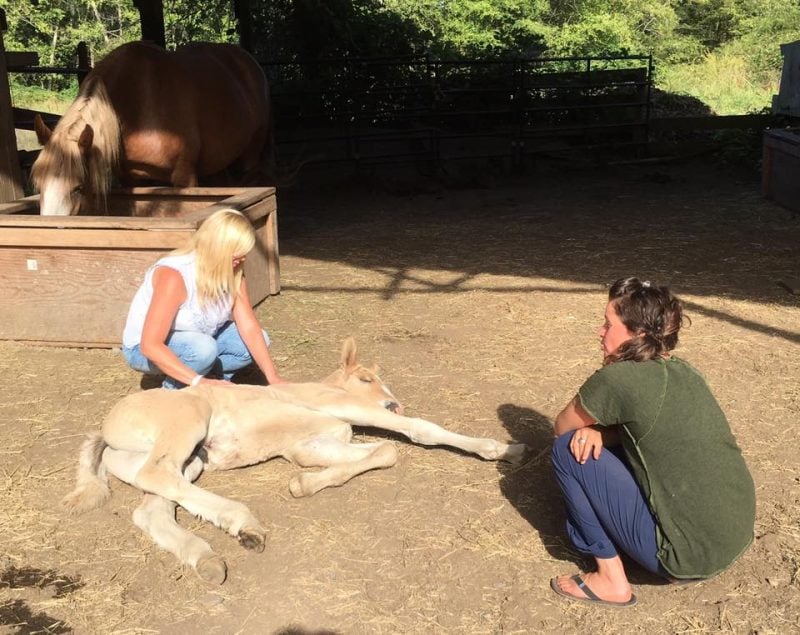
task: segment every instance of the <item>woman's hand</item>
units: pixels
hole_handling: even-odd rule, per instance
[[[603,446],[603,438],[600,431],[591,427],[586,427],[577,430],[573,435],[569,446],[571,452],[579,463],[584,464],[590,456],[597,460],[600,456]]]
[[[268,385],[276,385],[292,383],[290,381],[285,379],[278,375],[274,375],[270,378],[267,377]]]

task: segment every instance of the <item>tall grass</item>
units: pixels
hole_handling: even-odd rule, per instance
[[[741,56],[726,53],[712,52],[707,55],[701,63],[675,65],[659,69],[657,83],[659,88],[670,93],[687,94],[699,99],[709,106],[717,115],[743,114],[760,111],[770,106],[772,96],[778,92],[780,79],[780,70],[762,80],[754,79],[753,73],[748,67],[747,60]]]
[[[42,112],[57,114],[63,114],[76,97],[78,88],[76,79],[68,88],[58,91],[35,85],[26,85],[12,78],[10,84],[12,103],[15,107],[25,108]]]

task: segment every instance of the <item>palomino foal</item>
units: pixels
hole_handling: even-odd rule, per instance
[[[520,461],[527,447],[522,444],[510,445],[486,438],[474,438],[450,432],[426,420],[402,416],[402,408],[375,372],[358,363],[354,339],[344,341],[340,368],[320,383],[300,383],[271,386],[230,385],[202,385],[175,391],[157,389],[131,394],[117,403],[108,415],[100,433],[90,436],[81,448],[76,487],[62,502],[72,512],[86,511],[102,504],[109,496],[107,472],[145,492],[145,499],[133,514],[134,523],[151,536],[156,543],[190,565],[207,581],[222,583],[226,576],[226,564],[204,541],[175,523],[175,504],[229,532],[246,548],[263,551],[267,531],[244,504],[218,496],[193,484],[205,467],[220,470],[250,465],[280,456],[302,467],[322,467],[319,471],[298,473],[290,479],[289,488],[294,497],[309,496],[325,488],[341,485],[362,472],[395,465],[398,455],[393,442],[386,440],[370,443],[352,443],[352,425],[370,426],[396,432],[419,444],[451,446],[490,460]]]

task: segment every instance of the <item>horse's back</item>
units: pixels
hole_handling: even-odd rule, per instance
[[[197,175],[206,176],[220,172],[249,152],[257,155],[269,137],[270,122],[268,86],[263,71],[251,55],[236,45],[217,43],[194,43],[170,52],[147,42],[132,42],[119,47],[100,61],[87,80],[102,79],[125,136],[126,157],[131,163],[152,164],[162,162],[161,168],[168,169],[178,156],[194,157]]]

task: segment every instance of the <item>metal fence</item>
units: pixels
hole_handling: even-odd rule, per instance
[[[651,56],[578,57],[488,60],[437,60],[425,55],[401,58],[352,58],[291,62],[262,63],[271,85],[276,139],[282,158],[298,158],[307,163],[348,161],[363,164],[406,161],[425,162],[435,165],[451,160],[490,157],[508,159],[517,167],[534,154],[576,151],[635,152],[647,144],[653,64]],[[82,68],[10,67],[9,72],[77,74],[81,79],[88,71],[83,63]],[[16,108],[16,119],[26,125],[34,113]]]
[[[272,86],[277,140],[282,153],[302,155],[309,161],[352,161],[364,163],[426,160],[436,162],[465,158],[502,157],[518,164],[532,154],[573,150],[635,151],[647,143],[653,65],[650,56],[588,57],[444,61],[421,56],[408,58],[324,60],[313,64],[273,63],[264,65]]]

